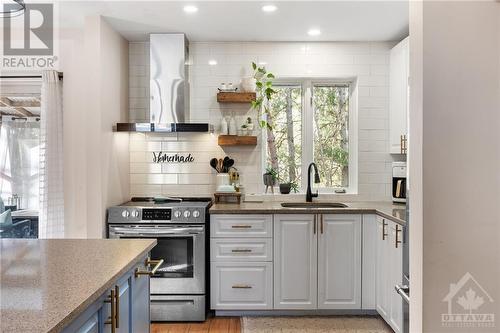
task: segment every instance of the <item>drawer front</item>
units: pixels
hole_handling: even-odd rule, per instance
[[[253,237],[272,238],[272,222],[273,220],[272,215],[233,215],[230,214],[226,215],[211,215],[211,237]]]
[[[238,262],[242,261],[251,262],[261,262],[272,261],[272,238],[238,238],[234,239],[226,238],[213,238],[211,241],[211,256],[210,260],[220,262],[225,261]]]
[[[272,309],[272,263],[212,263],[211,268],[211,308],[215,310],[255,310]]]

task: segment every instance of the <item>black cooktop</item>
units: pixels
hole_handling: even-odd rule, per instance
[[[186,202],[211,202],[212,200],[211,198],[205,197],[179,197],[173,196],[171,197],[132,197],[130,201],[131,202],[138,202],[159,203],[165,203]]]

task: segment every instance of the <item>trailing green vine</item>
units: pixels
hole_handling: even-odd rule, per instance
[[[266,71],[265,67],[258,67],[256,63],[252,61],[252,67],[254,71],[254,77],[256,81],[256,100],[251,102],[252,109],[257,110],[260,121],[259,122],[259,126],[262,128],[267,128],[272,131],[272,126],[268,123],[266,119],[270,112],[268,105],[266,105],[265,101],[270,101],[272,97],[276,92],[273,88],[273,84],[272,80],[276,77],[271,73]],[[262,114],[266,116],[263,120]]]

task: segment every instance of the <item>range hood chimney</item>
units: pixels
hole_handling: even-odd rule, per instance
[[[188,68],[189,52],[189,43],[184,34],[150,34],[150,94],[149,123],[117,123],[117,131],[140,132],[208,132],[212,130],[212,126],[207,123],[194,123],[190,121]]]

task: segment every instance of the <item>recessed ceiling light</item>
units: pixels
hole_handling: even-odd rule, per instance
[[[262,11],[266,12],[268,13],[273,12],[277,10],[277,6],[273,5],[265,5],[262,7]]]
[[[197,7],[193,5],[186,5],[188,6],[184,6],[183,10],[187,13],[194,13],[198,11],[198,7]]]
[[[320,30],[316,28],[313,28],[309,30],[308,33],[309,36],[318,36],[322,33],[321,32]]]
[[[211,60],[209,60],[208,63],[209,65],[213,66],[217,65],[217,61],[213,59]]]

